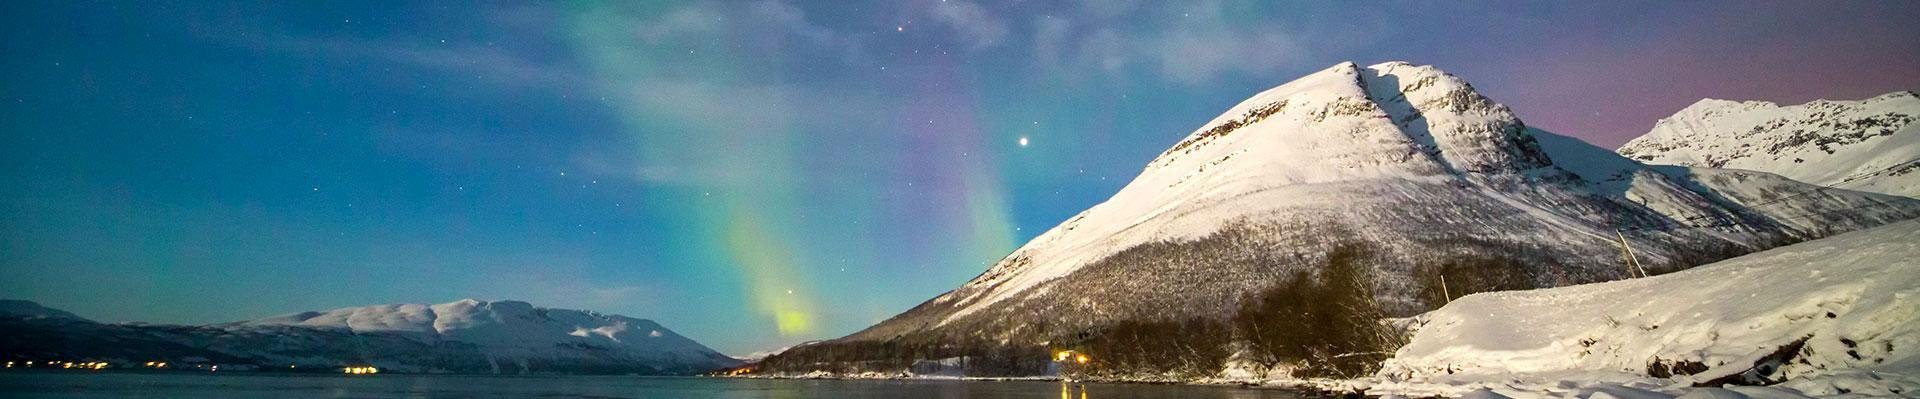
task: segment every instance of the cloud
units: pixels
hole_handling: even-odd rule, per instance
[[[1132,4],[1086,3],[1072,10],[1071,16],[1050,15],[1032,20],[1033,60],[1051,76],[1062,76],[1074,81],[1096,76],[1108,79],[1124,78],[1127,73],[1137,72],[1178,84],[1192,86],[1205,85],[1232,74],[1255,75],[1301,68],[1322,56],[1371,42],[1376,35],[1362,34],[1367,21],[1318,22],[1311,18],[1296,22],[1281,18],[1246,19],[1216,1]],[[1306,37],[1342,37],[1337,41],[1309,41]]]
[[[668,40],[696,34],[708,34],[720,31],[725,17],[719,13],[704,7],[684,7],[670,12],[658,19],[642,24],[635,25],[633,33],[638,37],[652,44],[662,44]]]
[[[1160,72],[1173,81],[1191,85],[1205,84],[1227,73],[1260,73],[1297,66],[1311,55],[1310,50],[1298,44],[1293,34],[1274,26],[1262,26],[1236,30],[1228,27],[1217,14],[1206,18],[1201,22],[1191,23],[1161,34],[1156,40],[1147,41],[1139,53],[1158,64]]]
[[[1005,40],[1011,31],[1008,23],[985,8],[970,2],[954,0],[935,3],[930,11],[932,18],[950,27],[967,42],[970,49],[978,50],[995,46]]]

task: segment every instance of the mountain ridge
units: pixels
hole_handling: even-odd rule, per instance
[[[907,353],[984,354],[999,346],[1066,346],[1096,338],[1112,326],[1184,316],[1215,320],[1231,319],[1244,300],[1301,272],[1314,274],[1339,247],[1363,247],[1374,299],[1389,315],[1409,315],[1433,308],[1441,290],[1432,279],[1463,263],[1479,269],[1485,287],[1531,288],[1620,279],[1634,273],[1619,256],[1623,239],[1651,272],[1666,272],[1779,245],[1920,216],[1920,200],[1820,188],[1765,172],[1645,165],[1590,144],[1528,126],[1510,108],[1481,95],[1463,79],[1433,67],[1393,61],[1366,67],[1344,62],[1260,92],[1200,126],[1147,164],[1141,174],[1111,197],[1038,236],[959,287],[857,333],[773,356],[762,364],[795,372],[836,362],[862,363],[858,348],[901,348]],[[1558,160],[1578,160],[1562,168]]]
[[[89,320],[75,314],[62,310],[44,306],[34,301],[22,300],[0,299],[0,316],[37,317],[43,317],[62,318],[78,320]]]
[[[1734,168],[1771,172],[1818,185],[1914,197],[1920,194],[1920,160],[1920,122],[1920,96],[1905,89],[1862,100],[1840,101],[1825,99],[1784,106],[1772,102],[1703,99],[1661,120],[1647,133],[1622,145],[1616,152],[1640,161],[1658,164]]]
[[[0,353],[46,357],[116,359],[131,361],[196,358],[225,365],[227,370],[246,365],[299,365],[329,367],[369,363],[391,371],[474,373],[529,373],[538,372],[593,373],[694,374],[740,363],[649,320],[589,311],[536,307],[527,302],[464,300],[441,304],[387,304],[293,313],[252,320],[194,326],[129,323],[109,324],[66,318],[0,317],[0,333],[7,337]]]

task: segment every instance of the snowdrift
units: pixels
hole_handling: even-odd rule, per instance
[[[1370,393],[1450,396],[1495,393],[1512,397],[1547,396],[1649,395],[1654,397],[1698,391],[1695,387],[1736,386],[1732,391],[1702,391],[1725,395],[1920,396],[1920,221],[1905,222],[1770,250],[1670,274],[1646,278],[1540,290],[1475,294],[1414,319],[1416,334],[1384,367]]]

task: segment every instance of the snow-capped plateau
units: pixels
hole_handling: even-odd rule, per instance
[[[0,331],[8,335],[6,353],[144,360],[196,357],[232,364],[335,366],[346,364],[369,364],[393,371],[485,373],[602,373],[691,374],[739,364],[738,360],[723,355],[649,320],[577,310],[541,308],[521,301],[481,301],[469,299],[440,304],[391,304],[298,313],[248,321],[202,326],[179,326],[93,323],[75,319],[58,322],[17,318],[0,320]]]
[[[1666,275],[1561,288],[1472,294],[1415,319],[1413,339],[1386,362],[1369,393],[1414,396],[1457,396],[1483,388],[1508,397],[1586,397],[1601,390],[1620,397],[1655,397],[1679,395],[1703,386],[1778,384],[1772,387],[1734,387],[1735,392],[1755,397],[1843,396],[1912,397],[1920,392],[1920,285],[1920,221],[1909,221],[1761,252]]]
[[[1391,315],[1410,316],[1438,307],[1441,288],[1428,283],[1437,265],[1455,261],[1483,265],[1529,289],[1628,278],[1620,240],[1629,244],[1638,263],[1657,274],[1767,248],[1920,216],[1920,201],[1896,196],[1821,188],[1769,173],[1728,169],[1646,165],[1580,141],[1526,126],[1511,108],[1481,95],[1467,81],[1433,67],[1390,62],[1370,66],[1342,63],[1259,93],[1211,120],[1148,163],[1142,173],[1112,197],[1040,235],[965,284],[872,327],[840,339],[794,349],[768,359],[817,358],[840,347],[878,343],[904,346],[971,341],[1030,346],[1062,341],[1122,321],[1161,320],[1172,316],[1227,319],[1242,300],[1298,271],[1315,271],[1335,246],[1365,247],[1376,301]]]
[[[1898,91],[1859,101],[1817,101],[1784,107],[1770,102],[1704,99],[1657,123],[1652,130],[1617,149],[1620,154],[1646,163],[1755,170],[1774,173],[1807,183],[1857,190],[1915,197],[1920,196],[1920,122],[1920,96],[1912,91]]]

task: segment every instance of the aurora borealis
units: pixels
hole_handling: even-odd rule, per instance
[[[1910,3],[1726,2],[1566,4],[1526,2],[1473,5],[1420,3],[825,1],[712,1],[708,2],[416,3],[0,2],[0,217],[0,297],[33,300],[102,321],[210,323],[345,306],[504,298],[653,319],[726,353],[742,354],[851,333],[960,284],[1026,240],[1115,192],[1152,157],[1225,108],[1260,90],[1340,61],[1410,60],[1460,73],[1533,124],[1612,148],[1700,97],[1800,102],[1817,98],[1858,98],[1920,86],[1920,6]]]

